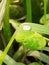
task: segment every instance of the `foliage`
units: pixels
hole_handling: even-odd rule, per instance
[[[48,15],[49,10],[47,8],[49,7],[48,3],[49,1],[47,0],[48,1],[44,0],[10,0],[12,1],[8,0],[2,0],[0,4],[0,12],[3,11],[4,11],[3,14],[0,14],[0,21],[1,19],[0,23],[2,23],[3,20],[3,27],[0,31],[1,32],[0,34],[2,41],[0,41],[1,44],[0,45],[1,48],[0,49],[2,50],[5,43],[5,45],[7,45],[3,52],[1,51],[0,52],[0,65],[4,64],[3,63],[3,62],[8,65],[26,65],[24,64],[31,65],[38,65],[45,64],[43,63],[49,64],[49,55],[48,55],[49,51],[49,47],[46,46],[48,46],[47,43],[49,43],[49,24],[48,26],[49,22],[49,13]],[[37,61],[36,63],[34,59],[33,63],[32,64],[29,60],[28,62],[27,56],[28,58],[29,56],[34,57]],[[4,4],[5,5],[4,9],[2,9],[3,5],[1,4]],[[18,47],[17,51],[15,52],[16,49],[15,46]],[[46,52],[47,50],[48,53],[43,53],[44,50]],[[2,43],[3,41],[3,46],[1,45]],[[7,51],[11,50],[10,51],[10,52]],[[31,22],[33,21],[34,23]],[[37,24],[40,23],[42,24]],[[45,25],[40,25],[43,24]],[[11,49],[9,48],[12,47]],[[35,5],[36,3],[36,7]],[[42,16],[43,14],[43,18]],[[3,17],[4,15],[4,19]],[[0,24],[1,25],[0,28],[2,25]],[[1,34],[2,32],[2,36]],[[19,47],[18,45],[19,43]],[[22,22],[24,23],[21,23]],[[18,61],[20,62],[17,62]]]
[[[46,43],[46,42],[43,36],[38,33],[34,32],[30,29],[32,29],[29,25],[27,30],[27,25],[22,26],[22,25],[17,29],[15,38],[16,40],[17,41],[21,43],[27,48],[31,50],[39,50],[44,47],[45,47]],[[25,27],[26,27],[26,28],[25,29]],[[31,40],[30,41],[30,39],[31,39]]]
[[[35,62],[33,63],[29,64],[31,65],[41,65],[39,63]]]

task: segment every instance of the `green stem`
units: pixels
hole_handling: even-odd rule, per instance
[[[20,62],[17,62],[12,58],[8,55],[7,54],[4,60],[4,63],[7,65],[26,65]],[[0,54],[2,54],[2,51],[0,49]]]
[[[4,15],[3,24],[4,24],[3,28],[2,32],[3,30],[3,34],[5,38],[5,42],[8,43],[12,35],[10,26],[9,19],[9,10],[10,0],[6,0],[7,1],[6,4]],[[8,54],[11,56],[12,56],[12,46],[11,49],[10,49]],[[4,0],[2,0],[4,1],[6,1]],[[3,2],[3,4],[4,4],[4,3]],[[6,45],[7,45],[7,44],[6,43]]]
[[[26,0],[26,4],[27,14],[27,22],[32,22],[32,9],[31,4],[31,0]]]
[[[9,21],[9,8],[10,0],[5,0],[7,1],[4,14],[4,20],[3,18],[4,23],[3,21],[4,25],[3,28],[3,33],[5,37],[6,43],[8,43],[11,37],[11,33]]]
[[[0,57],[0,65],[2,65],[3,62],[5,57],[7,54],[14,40],[14,39],[16,32],[15,32],[12,37],[8,44],[3,53]]]
[[[44,22],[46,22],[46,0],[44,0]]]

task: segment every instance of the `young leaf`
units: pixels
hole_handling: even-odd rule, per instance
[[[36,32],[37,31],[33,32],[32,29],[32,27],[28,25],[20,25],[20,27],[16,30],[16,34],[15,37],[16,41],[20,42],[21,43],[27,48],[31,50],[38,50],[43,48],[44,46],[45,48],[46,42],[46,41],[43,36]]]
[[[46,14],[46,21],[43,20],[45,19],[43,15],[41,19],[40,18],[40,23],[45,25],[48,26],[49,26],[49,14]]]

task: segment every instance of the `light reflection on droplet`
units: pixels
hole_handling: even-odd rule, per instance
[[[30,30],[30,26],[29,25],[25,25],[24,27],[23,25],[23,30]]]

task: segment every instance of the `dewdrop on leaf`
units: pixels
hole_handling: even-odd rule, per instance
[[[31,29],[30,26],[26,25],[24,25],[23,28],[23,30],[30,30]]]

